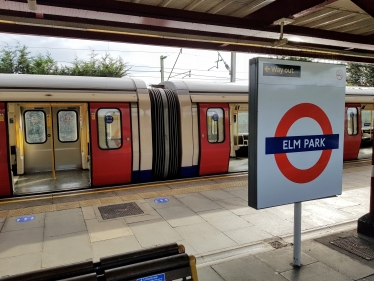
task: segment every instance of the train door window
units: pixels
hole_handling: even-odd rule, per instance
[[[98,124],[99,146],[102,149],[108,150],[109,149],[119,149],[122,145],[122,139],[121,130],[122,132],[121,123],[121,112],[117,109],[99,109],[97,114],[98,116],[97,120]]]
[[[47,141],[46,132],[46,123],[45,112],[41,110],[29,110],[24,113],[25,125],[25,130],[26,142],[29,144],[41,144],[46,142]]]
[[[207,110],[207,128],[208,142],[213,143],[220,143],[224,141],[224,112],[222,108],[211,108]]]
[[[77,112],[73,110],[60,110],[57,115],[58,117],[58,137],[60,142],[76,142],[78,139]]]
[[[358,133],[358,111],[356,107],[351,107],[347,108],[347,131],[348,135],[357,135]]]

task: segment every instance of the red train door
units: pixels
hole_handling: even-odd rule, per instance
[[[6,103],[0,103],[0,160],[0,197],[7,196],[11,195],[11,183],[10,170],[8,150],[7,136],[8,136],[7,130],[6,107]]]
[[[345,104],[345,111],[344,134],[344,151],[343,160],[348,160],[357,159],[359,152],[362,139],[361,124],[361,104]]]
[[[130,105],[127,103],[90,103],[90,124],[91,146],[91,176],[92,186],[97,186],[112,185],[128,183],[131,181],[132,167],[132,156],[130,116]]]
[[[221,173],[225,173],[228,171],[230,148],[230,138],[229,115],[229,105],[220,103],[201,103],[199,106],[199,120],[200,146],[199,175],[204,175]]]

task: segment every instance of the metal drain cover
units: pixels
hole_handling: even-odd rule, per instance
[[[330,243],[336,246],[354,254],[362,258],[367,260],[371,260],[374,259],[374,249],[373,245],[369,242],[365,240],[358,237],[352,236],[344,238],[343,238],[332,241]]]
[[[98,207],[99,210],[103,219],[104,220],[116,218],[121,217],[136,215],[142,214],[144,213],[142,209],[134,202],[129,202],[131,203],[127,203],[112,205],[102,206]]]

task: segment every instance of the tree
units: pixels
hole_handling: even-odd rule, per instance
[[[17,46],[13,47],[7,45],[0,50],[0,73],[29,74],[54,75],[88,76],[113,77],[123,77],[127,75],[130,68],[123,62],[122,57],[114,58],[108,53],[106,53],[99,58],[97,53],[91,51],[90,57],[89,61],[81,60],[76,57],[72,64],[72,66],[60,65],[52,58],[50,53],[43,55],[39,54],[35,56],[31,57],[26,46],[21,46],[18,42]]]
[[[299,57],[287,56],[278,56],[275,58],[285,60],[297,61],[301,61],[312,62],[312,59],[303,57]]]
[[[374,66],[355,63],[348,63],[347,66],[347,85],[352,86],[357,86],[374,87]]]

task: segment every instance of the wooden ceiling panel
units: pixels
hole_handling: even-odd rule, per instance
[[[352,15],[352,16],[342,20],[324,26],[323,29],[328,30],[337,30],[337,29],[357,23],[370,19],[370,16],[362,14],[355,14],[357,15]]]
[[[312,21],[311,22],[304,25],[303,26],[311,28],[322,28],[327,25],[330,24],[334,23],[341,20],[349,17],[353,15],[349,12],[345,11],[338,11],[338,12],[327,16],[322,18],[318,20]]]
[[[314,12],[307,14],[304,16],[298,18],[293,22],[290,24],[294,25],[298,25],[303,26],[314,21],[316,21],[330,16],[339,12],[338,10],[330,8],[322,8]]]

